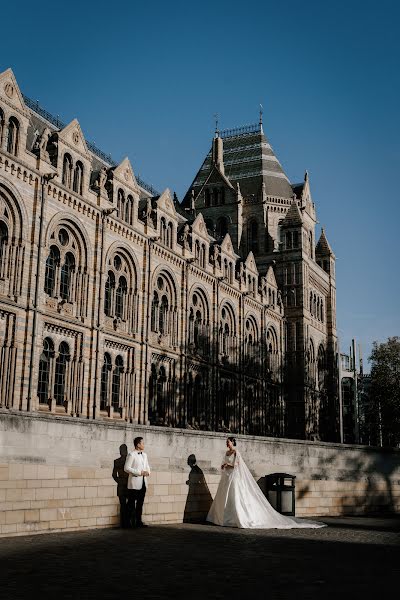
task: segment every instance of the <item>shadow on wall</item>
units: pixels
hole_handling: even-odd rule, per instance
[[[187,463],[191,469],[189,474],[189,478],[186,482],[189,488],[184,513],[183,523],[194,523],[205,522],[205,521],[213,500],[204,476],[204,474],[200,467],[196,464],[196,458],[194,454],[190,454],[187,460]]]
[[[117,494],[120,504],[120,526],[123,528],[127,528],[130,526],[127,508],[127,494],[128,474],[124,471],[124,467],[128,451],[126,444],[122,444],[119,448],[120,456],[116,459],[114,461],[112,476],[117,485]]]
[[[342,476],[337,480],[354,484],[363,483],[363,489],[357,490],[354,485],[354,495],[344,492],[340,499],[339,512],[343,515],[395,515],[400,513],[400,503],[394,494],[392,487],[393,483],[392,478],[398,468],[399,458],[392,455],[393,449],[382,449],[378,455],[374,454],[374,448],[366,448],[361,455],[354,458],[347,458],[342,471]],[[333,453],[325,462],[325,466],[312,475],[312,479],[325,481],[332,478],[332,471],[337,469],[337,462],[341,457],[340,453]],[[299,493],[299,499],[305,497],[311,491],[307,485]]]

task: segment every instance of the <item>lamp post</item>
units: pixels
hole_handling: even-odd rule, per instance
[[[34,296],[33,303],[33,311],[32,334],[31,351],[29,367],[29,373],[27,399],[27,411],[31,410],[32,406],[32,390],[33,368],[35,357],[35,348],[37,328],[38,296],[39,292],[41,256],[43,233],[43,222],[45,198],[45,185],[59,174],[57,172],[43,174],[40,179],[41,191],[41,199],[40,216],[39,229],[38,246],[36,268],[36,275]]]

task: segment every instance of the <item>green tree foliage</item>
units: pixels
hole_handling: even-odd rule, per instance
[[[374,341],[372,352],[370,358],[372,365],[371,370],[370,409],[374,418],[372,419],[377,427],[377,438],[382,445],[387,446],[400,446],[400,337],[396,336],[388,338],[387,342],[379,343]]]

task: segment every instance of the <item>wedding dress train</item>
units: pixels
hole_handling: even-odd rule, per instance
[[[224,462],[229,464],[233,467],[225,467],[222,471],[221,478],[217,492],[207,517],[207,521],[222,526],[242,528],[257,528],[261,529],[274,528],[282,529],[301,528],[318,528],[326,526],[326,524],[282,515],[275,510],[265,497],[238,451],[234,453],[225,455]]]

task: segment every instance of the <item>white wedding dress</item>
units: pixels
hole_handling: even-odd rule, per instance
[[[318,528],[326,526],[325,524],[282,515],[275,510],[265,497],[249,470],[238,451],[224,456],[223,462],[233,465],[222,470],[221,479],[214,500],[207,516],[207,521],[221,526],[243,528],[257,528],[261,529],[274,528],[282,529],[301,528]]]

